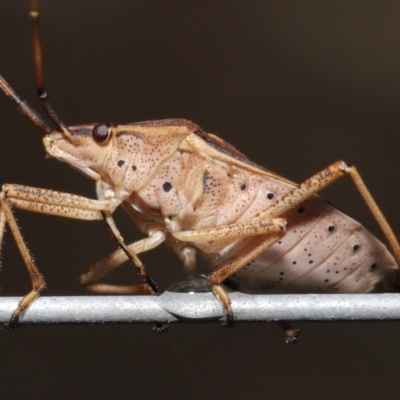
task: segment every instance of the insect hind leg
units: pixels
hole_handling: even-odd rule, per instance
[[[357,189],[362,197],[366,203],[370,211],[374,217],[384,234],[393,252],[393,254],[399,267],[400,267],[400,247],[397,239],[392,229],[369,191],[356,167],[348,165],[346,169],[346,173],[348,173],[352,179]]]
[[[285,229],[281,232],[273,234],[253,249],[242,256],[237,257],[232,261],[214,270],[212,274],[208,275],[210,280],[213,285],[213,291],[225,310],[227,319],[223,326],[232,326],[234,321],[234,315],[232,310],[231,301],[228,294],[220,284],[229,276],[233,274],[270,247],[285,235]]]

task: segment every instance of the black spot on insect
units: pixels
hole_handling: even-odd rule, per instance
[[[133,166],[131,167],[133,171],[136,171],[137,169],[137,167],[135,166]]]
[[[329,279],[325,279],[324,281],[325,283],[329,282]]]
[[[371,272],[372,271],[375,270],[377,268],[377,264],[376,263],[372,263],[369,268]]]
[[[246,189],[246,185],[242,183],[242,184],[239,185],[240,189],[241,191],[242,189],[242,191]]]
[[[210,176],[208,171],[205,171],[203,175],[203,178],[202,181],[204,187],[207,183],[207,180],[211,178],[211,176]]]
[[[353,250],[355,251],[359,249],[360,246],[357,244],[353,246]]]
[[[330,273],[330,270],[325,271],[328,273]]]
[[[124,165],[125,161],[123,160],[119,160],[117,163],[118,167],[122,167]]]
[[[310,259],[309,264],[312,264],[313,262],[313,260],[311,260]]]
[[[299,215],[300,214],[303,214],[305,212],[305,208],[304,207],[300,207],[298,210]]]
[[[334,272],[337,274],[339,274],[339,271]]]
[[[278,244],[281,244],[283,242],[279,241]]]
[[[165,182],[163,185],[163,189],[165,192],[169,192],[172,188],[172,186],[170,182]]]
[[[332,225],[331,224],[328,228],[329,233],[330,232],[334,231],[335,227]]]
[[[280,275],[284,275],[284,272],[280,272]]]
[[[292,264],[296,265],[298,263],[295,261],[293,261]]]
[[[267,198],[271,200],[272,199],[274,198],[274,194],[272,193],[268,193]]]

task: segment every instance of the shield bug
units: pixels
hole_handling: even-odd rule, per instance
[[[355,168],[340,161],[331,165],[299,185],[257,165],[228,143],[216,136],[205,132],[196,123],[178,118],[117,125],[108,123],[86,124],[68,127],[60,120],[49,101],[43,85],[37,4],[33,1],[31,14],[34,24],[36,78],[40,100],[48,116],[55,125],[54,129],[20,98],[2,77],[0,81],[0,88],[18,104],[21,111],[35,124],[45,132],[44,144],[48,155],[68,164],[96,182],[97,200],[90,199],[75,195],[13,184],[5,184],[0,195],[0,235],[8,223],[31,277],[33,288],[21,301],[11,320],[14,325],[19,316],[43,290],[45,283],[24,242],[11,210],[13,208],[85,220],[105,219],[121,249],[95,264],[81,279],[81,283],[98,292],[134,293],[143,292],[157,294],[157,288],[138,257],[141,252],[148,251],[166,241],[176,253],[189,273],[194,271],[197,255],[205,257],[212,271],[208,277],[215,293],[227,313],[228,323],[232,322],[233,313],[228,295],[221,285],[222,281],[247,293],[307,292],[328,293],[355,293],[396,290],[398,283],[399,246],[393,233]],[[340,212],[316,194],[345,174],[349,174],[384,232],[395,256],[389,253],[383,244],[358,223]],[[130,258],[145,281],[142,285],[120,287],[99,283],[99,279]],[[130,245],[126,245],[111,215],[121,204],[146,237]]]

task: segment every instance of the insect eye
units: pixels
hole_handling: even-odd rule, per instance
[[[109,139],[110,135],[110,129],[111,124],[107,123],[97,123],[99,124],[95,125],[92,131],[92,136],[96,142],[101,143],[103,143]]]

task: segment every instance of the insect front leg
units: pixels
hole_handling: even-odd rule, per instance
[[[2,228],[1,237],[3,234],[5,226],[5,221],[7,222],[13,235],[19,250],[29,273],[32,284],[32,290],[26,295],[22,299],[19,303],[15,311],[13,312],[9,323],[4,325],[5,328],[13,328],[17,325],[19,317],[24,310],[39,296],[41,291],[47,286],[42,275],[39,271],[24,241],[11,210],[5,199],[4,192],[0,192],[0,209],[2,224]]]
[[[3,234],[6,222],[8,224],[16,242],[31,279],[32,285],[32,289],[20,302],[17,308],[12,315],[9,325],[11,327],[16,325],[21,314],[39,295],[41,291],[45,288],[45,281],[38,269],[23,239],[12,212],[11,206],[19,209],[81,220],[98,220],[103,219],[103,212],[111,213],[115,207],[110,201],[89,199],[84,197],[50,190],[11,184],[4,184],[0,193],[0,238]]]

